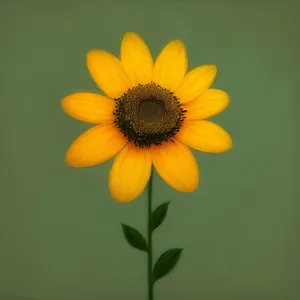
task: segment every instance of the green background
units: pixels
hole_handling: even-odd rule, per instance
[[[69,167],[64,163],[64,154],[71,142],[89,126],[67,116],[60,108],[60,101],[65,95],[77,91],[98,91],[85,66],[85,53],[92,48],[103,48],[118,55],[121,37],[127,31],[136,31],[146,40],[155,56],[170,39],[181,39],[187,47],[190,68],[203,64],[217,64],[219,71],[214,86],[230,93],[231,103],[227,110],[213,119],[231,133],[234,143],[233,151],[220,155],[200,153],[196,154],[201,170],[201,184],[194,194],[181,194],[171,189],[155,173],[154,182],[154,206],[168,200],[172,200],[166,221],[154,235],[155,258],[171,247],[184,247],[184,252],[175,271],[157,283],[155,290],[156,299],[191,300],[300,300],[300,251],[299,179],[296,169],[299,164],[297,127],[299,111],[299,27],[300,1],[229,1],[225,0],[197,1],[2,1],[0,3],[0,33],[1,37],[0,60],[1,145],[0,192],[0,300],[79,300],[146,299],[146,255],[128,246],[122,234],[120,222],[136,227],[145,235],[146,229],[146,193],[129,204],[118,203],[111,199],[108,188],[108,175],[112,160],[93,168],[78,169]]]

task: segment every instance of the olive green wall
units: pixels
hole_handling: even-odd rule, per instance
[[[214,87],[226,90],[231,96],[231,103],[226,111],[213,119],[230,132],[234,142],[233,151],[219,155],[196,153],[201,170],[201,184],[194,194],[180,194],[170,188],[155,173],[154,184],[155,206],[167,200],[172,200],[166,221],[154,236],[155,258],[163,251],[171,247],[183,247],[184,251],[175,271],[156,285],[154,299],[191,300],[299,300],[300,247],[299,176],[295,169],[299,164],[297,127],[299,111],[299,55],[300,1],[246,1],[215,0],[207,1],[65,1],[1,1],[0,2],[0,110],[1,154],[0,183],[0,300],[83,300],[146,299],[146,256],[127,245],[121,231],[121,222],[134,226],[144,233],[146,229],[146,194],[128,204],[120,204],[111,199],[108,188],[108,174],[112,161],[93,168],[74,169],[64,164],[64,153],[72,141],[89,126],[66,116],[60,107],[60,100],[66,95],[75,91],[98,91],[85,66],[85,52],[91,48],[104,48],[117,55],[122,35],[127,31],[136,31],[146,40],[155,55],[170,39],[181,39],[187,46],[191,68],[200,64],[215,63],[219,69]]]

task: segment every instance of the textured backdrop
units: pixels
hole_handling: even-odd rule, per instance
[[[155,55],[170,39],[181,39],[187,47],[190,68],[203,64],[217,64],[219,71],[213,86],[227,91],[232,99],[227,110],[213,119],[231,134],[234,144],[232,151],[220,155],[196,153],[201,173],[200,187],[192,194],[180,194],[170,188],[155,174],[154,181],[154,206],[172,199],[167,220],[154,236],[155,257],[170,247],[184,247],[184,252],[174,273],[158,282],[155,289],[156,299],[188,300],[299,300],[300,247],[299,178],[295,168],[299,165],[297,125],[299,112],[299,56],[300,50],[299,27],[300,1],[231,1],[227,0],[197,1],[33,1],[2,0],[0,4],[0,112],[1,152],[0,185],[0,300],[85,300],[146,299],[146,255],[129,247],[122,234],[120,222],[129,224],[146,233],[146,194],[128,204],[118,203],[111,199],[108,188],[108,174],[112,161],[91,168],[74,169],[64,164],[64,154],[71,142],[89,126],[67,116],[60,107],[60,101],[66,95],[76,91],[98,91],[85,66],[85,52],[92,48],[103,48],[118,55],[121,38],[126,31],[135,31],[143,37]]]

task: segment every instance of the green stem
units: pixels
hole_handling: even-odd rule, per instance
[[[153,287],[152,268],[152,186],[153,174],[153,170],[151,170],[150,179],[149,178],[148,189],[148,300],[153,300]]]

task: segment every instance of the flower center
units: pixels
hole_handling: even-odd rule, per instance
[[[142,148],[151,146],[152,145],[160,145],[163,141],[167,141],[173,138],[179,130],[183,122],[185,109],[184,111],[177,97],[170,91],[152,82],[145,85],[140,84],[130,90],[119,98],[115,99],[116,103],[116,108],[114,112],[115,118],[114,123],[128,140],[134,142],[135,145]]]
[[[154,98],[153,99],[149,98],[148,100],[144,101],[141,102],[140,105],[138,114],[141,120],[143,120],[148,123],[155,122],[159,122],[164,117],[165,113],[164,107],[163,103]]]

